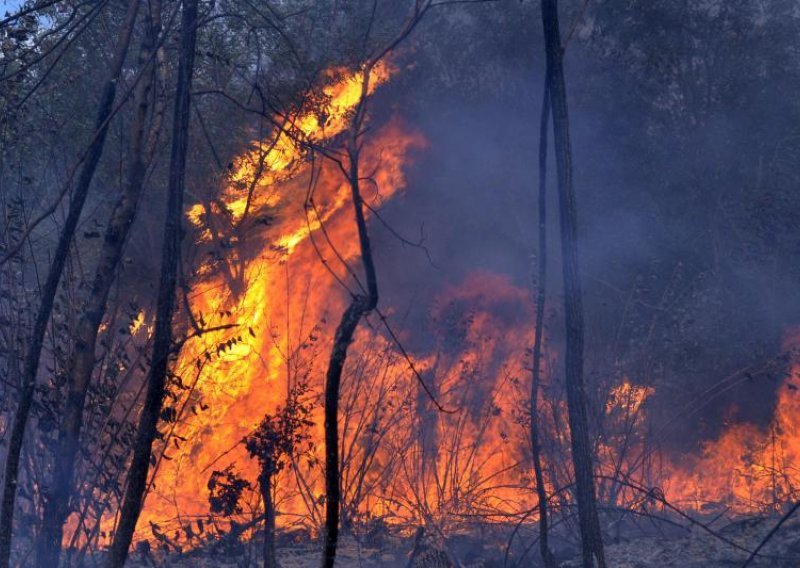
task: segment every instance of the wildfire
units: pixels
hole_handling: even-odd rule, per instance
[[[800,479],[800,399],[793,381],[800,377],[800,362],[795,359],[788,375],[779,390],[775,411],[771,422],[765,429],[752,424],[733,424],[726,429],[718,439],[706,442],[698,456],[689,456],[682,462],[669,470],[668,493],[686,505],[701,509],[709,505],[723,504],[740,513],[778,509],[788,502],[798,499],[797,487]],[[785,351],[794,352],[800,344],[800,333],[788,336],[784,346]]]
[[[246,479],[255,480],[259,472],[241,443],[266,415],[284,402],[292,386],[307,384],[312,392],[320,393],[335,320],[345,307],[359,253],[357,231],[352,219],[350,189],[337,166],[325,159],[311,160],[307,142],[322,144],[345,132],[363,93],[363,74],[335,71],[323,91],[322,104],[287,120],[270,141],[256,141],[233,163],[226,186],[216,200],[191,206],[186,214],[202,246],[215,243],[214,219],[222,219],[236,227],[249,216],[268,219],[229,249],[225,257],[201,266],[187,300],[194,323],[182,333],[187,340],[173,369],[180,382],[162,417],[163,446],[139,526],[141,539],[157,536],[165,525],[175,529],[175,541],[201,538],[191,521],[209,518],[208,481],[213,471],[236,470]],[[390,522],[433,517],[442,526],[477,513],[488,519],[530,518],[536,502],[531,475],[527,424],[533,313],[529,291],[496,274],[478,273],[440,293],[429,324],[436,343],[425,353],[404,354],[379,328],[362,327],[352,347],[342,395],[342,484],[345,522],[378,517]],[[746,511],[783,501],[794,494],[797,477],[793,464],[800,458],[800,400],[788,386],[780,391],[774,422],[766,432],[752,425],[732,426],[717,440],[706,443],[700,456],[670,464],[646,481],[665,487],[667,498],[698,507],[709,500]],[[605,477],[641,470],[646,404],[656,391],[625,379],[610,389],[605,399],[603,436],[597,441],[598,469]],[[411,152],[426,145],[423,137],[395,119],[373,131],[362,153],[362,171],[370,173],[368,202],[373,208],[403,192]],[[317,449],[281,473],[278,483],[279,524],[318,525],[322,516],[322,421],[317,407],[311,434]],[[545,475],[555,509],[571,500],[560,488],[570,485],[568,461],[569,440],[564,399],[545,373],[539,420],[550,458]],[[412,364],[441,404],[457,411],[451,414],[436,412],[410,369]],[[600,498],[633,502],[633,492],[604,483]],[[392,75],[389,65],[374,68],[367,92],[371,94]],[[141,312],[129,327],[134,334],[146,324]],[[546,367],[555,362],[555,354],[545,351]]]
[[[251,144],[251,148],[235,161],[229,173],[229,183],[220,197],[212,203],[211,208],[217,214],[224,212],[234,223],[240,221],[248,209],[277,206],[283,197],[276,192],[277,184],[288,181],[301,175],[308,166],[303,162],[307,155],[306,143],[319,143],[341,134],[347,127],[362,94],[364,77],[362,73],[347,73],[342,68],[328,72],[330,78],[340,77],[322,88],[323,97],[320,105],[293,118],[287,118],[272,140],[256,140]],[[208,212],[204,204],[198,203],[188,209],[187,217],[194,226],[200,230],[200,240],[209,240],[212,235],[205,221]],[[388,63],[380,62],[370,71],[367,94],[371,94],[391,77],[392,71]],[[283,238],[296,244],[301,238]]]
[[[621,410],[632,415],[637,414],[640,410],[647,399],[651,397],[655,392],[654,388],[631,384],[628,380],[624,380],[621,384],[615,386],[610,390],[606,405],[606,414],[612,414]]]
[[[200,271],[205,276],[193,287],[189,299],[192,312],[205,328],[221,328],[188,341],[175,367],[189,393],[170,404],[179,420],[167,425],[172,441],[157,464],[154,484],[139,525],[142,536],[150,537],[149,521],[160,525],[175,518],[202,518],[208,514],[208,479],[211,473],[233,464],[249,479],[257,478],[256,466],[248,459],[240,441],[254,429],[262,417],[284,401],[289,387],[301,380],[320,381],[316,355],[328,349],[331,334],[325,323],[343,308],[347,295],[336,279],[345,280],[349,269],[343,265],[358,259],[358,239],[349,204],[349,187],[337,167],[327,160],[310,163],[297,134],[319,144],[345,131],[362,92],[362,75],[357,73],[340,78],[324,88],[324,115],[310,111],[293,120],[291,133],[279,133],[270,144],[258,142],[235,163],[228,186],[212,207],[212,214],[222,212],[234,222],[241,220],[246,208],[271,211],[275,220],[250,238],[264,248],[247,257],[237,250],[220,269]],[[394,120],[375,130],[362,156],[363,170],[371,173],[371,206],[375,208],[401,191],[405,184],[403,169],[410,151],[425,144],[421,137]],[[206,205],[197,204],[186,214],[204,242],[213,238]],[[297,470],[315,506],[322,487],[318,466]],[[280,505],[283,512],[308,508],[303,495],[286,495]],[[383,64],[373,69],[368,92],[372,92],[389,78],[389,67]],[[313,206],[303,202],[309,187],[313,187]],[[231,265],[244,265],[234,282]],[[314,437],[322,440],[321,428]]]
[[[132,320],[129,326],[129,330],[131,335],[135,335],[142,329],[146,326],[146,315],[144,310],[139,310],[136,315]]]

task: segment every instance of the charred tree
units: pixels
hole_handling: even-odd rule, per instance
[[[538,403],[541,380],[542,352],[545,308],[546,304],[547,254],[547,201],[546,184],[548,136],[550,109],[549,91],[546,78],[543,97],[540,124],[539,154],[538,223],[538,252],[537,259],[538,265],[536,298],[535,333],[533,352],[530,409],[531,416],[530,429],[532,458],[539,506],[539,537],[540,551],[545,568],[556,568],[555,558],[549,546],[548,501],[541,461],[542,448],[539,436],[539,418]]]
[[[11,428],[5,466],[2,504],[0,512],[0,568],[8,568],[10,560],[14,510],[22,445],[35,393],[36,379],[47,326],[53,309],[55,298],[74,236],[94,175],[103,152],[115,101],[118,81],[126,58],[140,3],[138,0],[129,0],[126,16],[117,40],[109,69],[109,74],[101,93],[93,137],[83,161],[77,182],[73,190],[68,213],[54,252],[46,281],[41,292],[41,300],[26,354],[22,373],[20,401]]]
[[[547,88],[552,110],[559,204],[566,333],[566,391],[580,530],[581,534],[583,563],[586,568],[592,568],[596,563],[601,568],[606,566],[596,503],[586,397],[583,376],[584,329],[581,280],[578,261],[577,238],[577,210],[573,179],[572,155],[563,64],[563,52],[560,35],[557,0],[542,0],[542,15],[547,65]]]
[[[362,266],[366,282],[366,288],[360,283],[361,293],[351,294],[352,298],[337,327],[326,376],[324,403],[326,511],[324,542],[321,566],[325,568],[334,568],[338,540],[341,498],[339,456],[338,409],[342,374],[350,344],[358,325],[362,318],[377,308],[379,299],[376,273],[360,188],[359,157],[371,74],[376,64],[391,52],[410,35],[426,13],[433,5],[430,0],[416,0],[411,14],[395,38],[369,58],[362,71],[361,94],[350,129],[350,138],[347,151],[349,169],[339,162],[350,186],[359,240]]]
[[[111,548],[108,566],[112,568],[122,568],[125,562],[144,500],[152,448],[165,395],[169,358],[172,348],[172,322],[175,305],[182,230],[183,203],[190,116],[191,89],[197,33],[198,0],[184,0],[182,7],[179,59],[173,120],[167,207],[162,251],[161,270],[157,300],[151,366],[148,374],[146,395],[137,430],[124,500],[117,529]]]
[[[334,343],[326,375],[324,420],[325,438],[325,474],[326,496],[325,537],[322,564],[323,568],[334,568],[338,539],[340,508],[340,492],[338,410],[342,371],[346,361],[348,349],[361,318],[376,308],[379,300],[376,274],[360,189],[359,158],[359,134],[362,121],[371,67],[365,68],[361,99],[352,130],[353,134],[348,151],[349,160],[348,181],[350,187],[359,239],[362,265],[366,280],[366,292],[353,295],[351,302],[343,314],[335,333]]]
[[[92,287],[77,326],[75,341],[68,360],[70,366],[67,373],[68,393],[63,416],[59,425],[59,436],[50,495],[45,502],[43,522],[38,544],[38,567],[47,568],[58,565],[63,534],[63,526],[70,512],[69,506],[87,392],[95,365],[95,351],[98,334],[111,288],[115,279],[127,237],[136,215],[148,165],[151,159],[158,125],[154,125],[148,145],[146,124],[150,111],[151,94],[156,72],[154,52],[160,31],[160,1],[154,0],[150,5],[150,12],[147,16],[147,27],[140,51],[140,67],[142,75],[134,91],[135,114],[130,126],[130,156],[126,184],[113,208],[102,245]]]

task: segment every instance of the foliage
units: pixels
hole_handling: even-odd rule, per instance
[[[271,479],[286,467],[296,455],[311,455],[315,447],[309,430],[314,424],[311,418],[315,404],[308,398],[309,386],[301,383],[292,389],[285,405],[281,407],[273,414],[267,414],[253,433],[244,440],[245,446],[251,457],[258,460],[261,470],[262,481]]]
[[[250,483],[238,475],[235,471],[233,465],[230,465],[223,470],[213,472],[208,482],[210,508],[212,513],[228,517],[242,512],[242,507],[240,503],[241,498],[245,490],[250,489]]]

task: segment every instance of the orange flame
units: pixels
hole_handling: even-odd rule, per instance
[[[250,213],[269,216],[242,248],[231,247],[222,263],[202,266],[189,298],[191,311],[208,332],[188,340],[174,368],[185,387],[169,405],[181,419],[161,426],[169,441],[156,467],[153,485],[139,524],[141,537],[150,537],[150,522],[185,530],[179,538],[194,538],[186,525],[209,514],[207,482],[211,472],[233,465],[249,480],[257,479],[257,467],[240,443],[266,415],[284,402],[291,386],[306,379],[320,393],[333,328],[349,297],[341,282],[353,284],[360,248],[350,206],[350,188],[336,165],[323,159],[313,163],[301,141],[327,142],[346,131],[363,91],[362,75],[339,72],[324,90],[322,110],[304,112],[286,123],[271,142],[257,141],[234,162],[227,186],[213,203],[192,205],[186,213],[202,245],[214,244],[213,218],[220,215],[236,227]],[[477,513],[488,519],[537,518],[526,513],[537,506],[529,464],[526,407],[530,378],[525,355],[533,342],[530,292],[495,274],[477,273],[441,294],[430,323],[439,344],[428,353],[410,355],[411,361],[443,405],[457,411],[451,415],[434,412],[405,358],[381,331],[362,326],[352,347],[342,398],[342,483],[347,521],[378,516],[390,522],[434,517],[441,528]],[[704,502],[727,503],[739,510],[750,510],[794,496],[796,473],[792,468],[800,456],[800,400],[788,386],[780,392],[774,423],[767,432],[750,425],[732,426],[717,440],[706,443],[701,455],[668,466],[658,481],[672,500],[698,507]],[[645,442],[629,433],[641,434],[652,389],[625,379],[610,389],[603,408],[610,427],[597,442],[598,470],[606,477],[636,466]],[[404,171],[414,150],[425,146],[424,138],[395,119],[374,131],[362,154],[362,169],[375,191],[369,202],[373,208],[398,195],[406,185]],[[282,524],[319,524],[322,515],[321,420],[317,419],[312,434],[319,447],[316,453],[280,475],[278,501]],[[550,441],[549,452],[569,455],[564,401],[548,390],[540,402],[541,426]],[[567,466],[551,458],[546,474],[550,493],[572,476]],[[389,66],[375,68],[369,94],[391,77]],[[632,492],[603,487],[602,498],[634,500]],[[569,502],[569,495],[557,495],[553,505]],[[139,317],[131,329],[140,329],[145,318]]]
[[[800,481],[800,396],[793,381],[800,377],[800,360],[794,358],[790,372],[779,390],[774,414],[771,422],[765,429],[752,424],[732,424],[716,439],[704,443],[699,456],[689,456],[670,470],[667,483],[668,493],[683,504],[698,509],[721,504],[741,513],[780,509],[785,503],[798,499],[797,487]],[[784,347],[787,352],[795,352],[800,344],[800,334],[794,333],[787,338]]]
[[[235,288],[225,270],[202,270],[203,279],[194,286],[190,298],[192,312],[210,329],[236,324],[236,329],[219,329],[188,341],[174,369],[189,388],[188,396],[175,406],[183,422],[174,428],[173,444],[165,449],[139,527],[144,536],[149,532],[148,523],[207,516],[208,494],[206,484],[211,473],[233,463],[251,480],[257,477],[256,464],[248,459],[240,441],[254,429],[263,416],[284,402],[289,386],[313,365],[313,353],[326,350],[329,343],[325,321],[333,320],[344,307],[347,295],[336,280],[344,280],[359,253],[356,229],[351,217],[349,185],[332,162],[324,161],[314,166],[304,159],[304,149],[288,135],[281,132],[268,148],[260,143],[236,162],[231,181],[218,203],[235,222],[244,216],[249,186],[255,186],[251,207],[273,210],[277,221],[263,229],[257,239],[268,244],[254,258],[242,261],[241,286]],[[363,171],[369,173],[375,196],[370,199],[373,208],[397,194],[405,185],[403,168],[410,150],[424,145],[423,139],[395,119],[374,132],[361,158]],[[324,121],[317,113],[302,114],[293,125],[304,136],[321,142],[345,131],[362,91],[360,73],[345,77],[323,90],[327,98]],[[212,238],[205,206],[195,204],[187,214],[205,242]],[[370,92],[389,78],[388,68],[384,64],[372,72]],[[318,496],[322,486],[317,470],[304,473],[309,490]],[[309,507],[296,495],[282,502],[282,511]],[[302,198],[313,184],[313,207],[305,207]],[[256,164],[263,159],[263,172]]]

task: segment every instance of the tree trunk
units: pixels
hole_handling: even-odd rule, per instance
[[[140,50],[140,67],[142,76],[136,87],[134,98],[136,111],[131,127],[130,159],[126,184],[113,209],[102,246],[91,292],[77,326],[75,342],[69,358],[68,395],[59,430],[59,443],[56,453],[51,494],[45,503],[42,528],[38,541],[38,567],[49,568],[58,565],[63,535],[63,526],[70,512],[69,501],[74,480],[75,460],[79,447],[86,395],[95,365],[95,351],[98,332],[105,311],[109,293],[115,278],[125,243],[136,214],[149,161],[145,154],[146,123],[149,111],[150,96],[155,74],[153,53],[160,30],[160,2],[156,0],[151,3],[152,13],[148,18],[148,28]]]
[[[325,454],[326,508],[325,539],[322,560],[323,568],[334,568],[338,539],[340,504],[338,409],[341,377],[348,349],[356,329],[362,317],[377,307],[378,301],[378,291],[376,273],[374,265],[359,184],[359,156],[357,146],[357,138],[363,116],[363,105],[369,74],[369,68],[365,73],[361,103],[352,127],[354,134],[349,153],[350,163],[349,178],[361,251],[361,258],[367,285],[366,295],[355,295],[350,304],[343,314],[335,335],[333,347],[326,376],[324,420],[325,436]]]
[[[21,381],[21,396],[11,429],[5,467],[2,504],[0,512],[0,568],[7,568],[10,562],[11,544],[15,499],[23,440],[34,397],[37,373],[46,330],[52,311],[61,276],[63,272],[77,225],[93,178],[103,151],[116,93],[117,83],[124,64],[140,4],[139,0],[130,0],[125,21],[120,32],[109,70],[109,75],[101,94],[93,139],[88,150],[72,195],[67,217],[56,247],[46,281],[42,289],[42,296],[25,359]]]
[[[275,541],[275,526],[276,522],[275,513],[275,508],[272,496],[272,475],[262,474],[260,481],[260,488],[264,505],[264,545],[263,552],[264,568],[277,568]]]
[[[184,0],[182,8],[178,75],[176,89],[170,162],[168,197],[162,253],[162,262],[156,310],[151,367],[148,374],[146,398],[139,420],[130,469],[118,527],[111,548],[108,564],[109,568],[122,568],[126,560],[140,512],[143,505],[153,441],[155,437],[165,394],[169,357],[172,347],[172,318],[175,306],[178,266],[182,233],[183,201],[190,114],[191,88],[197,32],[198,0]]]
[[[542,447],[539,437],[539,424],[538,399],[541,380],[541,367],[547,272],[547,224],[546,181],[548,128],[550,113],[549,91],[546,78],[541,111],[539,152],[538,229],[539,236],[538,245],[538,267],[536,305],[535,337],[534,341],[530,411],[531,415],[530,431],[533,464],[539,508],[539,519],[540,551],[545,568],[556,568],[555,558],[549,547],[548,502],[541,462]]]
[[[600,568],[605,568],[603,545],[596,504],[586,398],[583,377],[584,330],[581,281],[578,265],[576,203],[573,181],[571,146],[559,24],[557,0],[542,0],[542,14],[547,62],[548,89],[552,108],[559,200],[566,329],[566,390],[580,530],[582,539],[583,564],[587,568],[593,567],[595,559]]]

